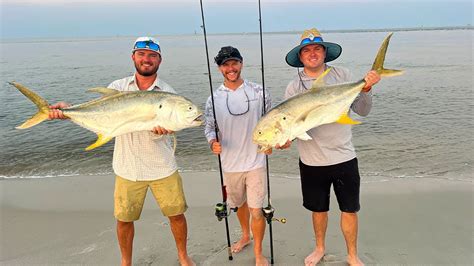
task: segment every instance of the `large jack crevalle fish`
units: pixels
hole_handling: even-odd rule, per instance
[[[159,91],[145,91],[123,92],[108,88],[93,88],[88,91],[101,93],[103,97],[88,102],[62,109],[63,114],[73,122],[97,134],[98,138],[96,142],[87,147],[86,150],[91,150],[100,146],[106,143],[115,137],[124,134],[137,131],[150,131],[158,125],[168,130],[177,131],[187,128],[199,126],[203,123],[202,118],[202,112],[189,100],[184,97],[171,93]],[[16,127],[18,129],[26,129],[38,124],[47,119],[50,110],[48,102],[26,87],[16,82],[9,83],[15,87],[38,107],[38,112],[20,126]]]
[[[333,85],[325,85],[323,77],[332,70],[329,68],[315,80],[311,89],[303,93],[290,98],[276,106],[268,112],[260,119],[253,132],[253,142],[259,145],[259,152],[262,152],[278,145],[282,146],[289,140],[293,140],[296,138],[303,140],[309,140],[312,138],[305,132],[320,125],[336,122],[343,124],[359,124],[360,122],[352,120],[348,115],[350,106],[366,84],[364,79],[356,82]],[[398,70],[384,69],[384,61],[389,41],[393,33],[390,33],[384,40],[379,50],[372,67],[381,77],[387,77],[401,75],[404,71]]]

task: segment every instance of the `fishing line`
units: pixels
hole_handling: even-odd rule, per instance
[[[223,176],[221,160],[220,154],[218,154],[218,160],[220,177],[221,189],[223,201],[224,202],[216,204],[215,211],[219,221],[223,219],[225,220],[226,235],[227,239],[228,255],[228,260],[233,260],[230,240],[228,220],[227,209],[227,197],[225,187],[223,183]],[[212,110],[214,118],[214,128],[216,136],[216,141],[219,142],[218,132],[218,128],[214,103],[213,91],[211,74],[207,38],[202,0],[200,0],[200,4],[202,21],[202,27],[204,35],[205,46],[207,62],[208,74],[210,89],[212,105]]]

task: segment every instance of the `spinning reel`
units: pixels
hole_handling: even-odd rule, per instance
[[[229,216],[230,216],[231,212],[228,212],[227,203],[217,203],[215,206],[215,216],[217,217],[218,221],[220,221],[225,218]],[[238,208],[239,207],[234,207],[236,208],[230,208],[231,211],[237,212]]]
[[[287,218],[280,218],[280,219],[272,217],[274,216],[275,209],[270,205],[269,205],[266,207],[262,208],[262,211],[264,216],[267,221],[268,224],[273,221],[277,221],[283,224],[285,224],[287,220],[285,219]]]

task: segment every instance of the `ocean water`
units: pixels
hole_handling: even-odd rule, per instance
[[[405,75],[383,79],[374,89],[374,106],[368,117],[359,119],[364,123],[353,127],[354,142],[358,153],[363,182],[381,181],[393,178],[438,178],[458,180],[473,180],[473,107],[474,103],[473,82],[473,30],[438,30],[434,31],[399,31],[393,35],[386,58],[385,67],[405,70]],[[98,96],[84,91],[88,88],[107,85],[112,81],[132,74],[134,70],[130,57],[130,47],[136,37],[115,37],[117,38],[1,40],[0,83],[0,178],[42,178],[72,175],[112,173],[111,163],[113,142],[87,153],[84,148],[95,141],[96,135],[68,121],[47,121],[27,130],[13,129],[35,113],[36,107],[6,81],[16,81],[25,85],[38,93],[51,103],[61,100],[76,104],[93,99]],[[188,35],[184,36],[158,36],[162,46],[164,59],[159,71],[160,77],[174,87],[177,92],[191,99],[202,108],[210,92],[203,35]],[[285,87],[296,73],[296,69],[289,67],[284,60],[285,55],[297,42],[299,34],[264,34],[265,84],[276,104],[282,101]],[[349,68],[360,79],[370,68],[379,46],[387,32],[324,33],[324,39],[342,44],[343,54],[332,64]],[[201,127],[178,132],[177,158],[181,171],[218,171],[217,157],[211,155]],[[239,48],[244,58],[243,77],[261,84],[259,35],[253,34],[207,36],[211,60],[221,46],[232,45]],[[298,156],[294,145],[290,150],[276,151],[269,158],[271,176],[298,178]],[[222,78],[212,63],[213,89],[217,88]]]

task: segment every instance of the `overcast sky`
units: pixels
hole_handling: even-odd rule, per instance
[[[1,0],[1,38],[10,38],[125,36],[200,33],[201,17],[199,0],[36,0]],[[323,30],[350,29],[365,29],[415,27],[462,26],[472,24],[472,0],[466,0],[318,0],[261,0],[262,10],[263,30],[267,32],[298,30],[313,27]],[[203,0],[207,33],[258,32],[258,0]]]

